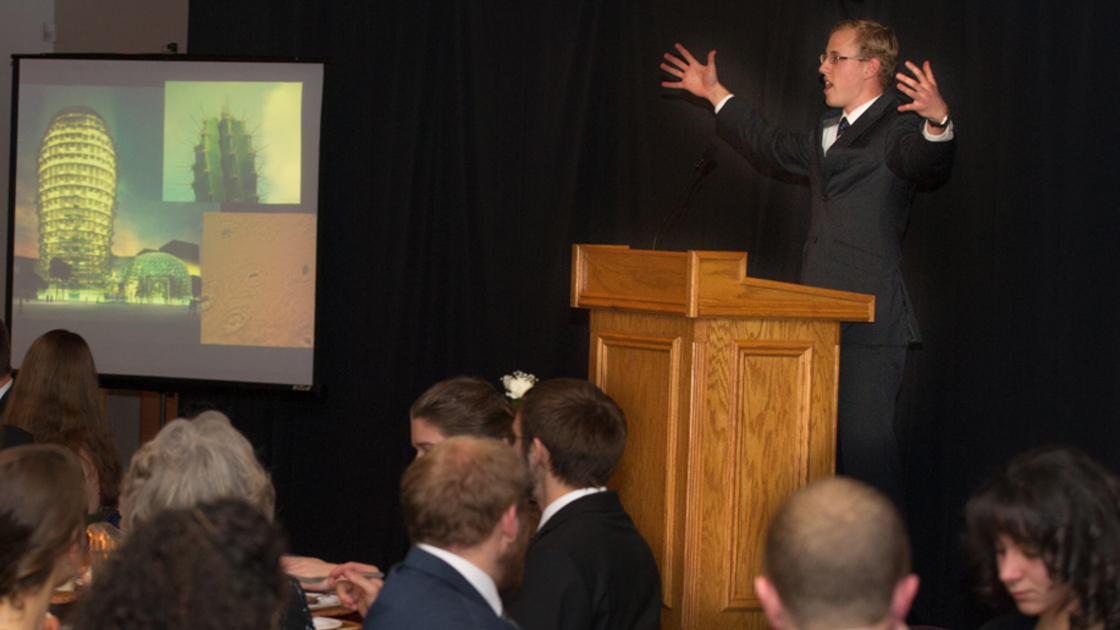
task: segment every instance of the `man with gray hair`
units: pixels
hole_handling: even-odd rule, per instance
[[[856,628],[867,630],[888,630],[903,624],[918,589],[920,579],[910,571],[911,551],[905,528],[899,514],[886,496],[864,483],[846,477],[836,477],[817,481],[785,498],[771,520],[765,546],[764,574],[756,578],[755,589],[774,630],[838,630]]]
[[[521,459],[506,443],[492,439],[461,436],[442,441],[408,467],[401,481],[401,499],[404,519],[414,546],[403,562],[394,566],[364,620],[364,629],[421,630],[438,627],[443,630],[513,630],[516,626],[506,620],[499,591],[520,581],[527,536],[522,530],[519,512],[528,506],[530,483]]]

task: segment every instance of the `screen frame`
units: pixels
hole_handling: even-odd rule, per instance
[[[239,393],[270,398],[322,401],[326,396],[326,387],[322,380],[320,343],[323,326],[321,319],[321,268],[325,260],[321,239],[323,190],[321,184],[325,138],[323,132],[330,60],[321,58],[299,58],[174,54],[39,53],[39,54],[11,54],[12,80],[7,217],[8,226],[4,299],[4,319],[10,330],[12,319],[15,261],[17,164],[19,136],[20,64],[22,60],[89,60],[93,61],[239,63],[284,64],[322,65],[322,78],[318,135],[319,145],[315,155],[319,176],[316,186],[316,243],[314,344],[312,348],[312,383],[297,384],[194,378],[182,378],[128,374],[98,373],[99,381],[103,388],[165,392],[214,393]],[[12,373],[18,375],[18,370],[13,368]]]

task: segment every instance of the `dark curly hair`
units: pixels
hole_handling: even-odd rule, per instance
[[[1070,618],[1070,630],[1084,630],[1103,621],[1106,630],[1120,630],[1120,480],[1081,451],[1068,447],[1049,446],[1033,450],[1015,457],[1005,469],[992,478],[970,499],[965,508],[966,532],[964,541],[978,572],[978,591],[989,601],[1007,600],[1007,593],[1000,581],[995,545],[1002,534],[1018,545],[1038,553],[1048,570],[1051,581],[1071,586],[1067,603],[1077,604]]]
[[[284,546],[281,535],[259,510],[240,500],[224,499],[194,507],[160,512],[134,530],[125,544],[94,579],[92,590],[83,598],[74,627],[86,630],[216,630],[270,630],[275,628],[288,587],[279,565]]]

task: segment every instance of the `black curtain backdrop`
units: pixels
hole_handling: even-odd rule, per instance
[[[972,600],[968,566],[959,549],[960,510],[970,491],[1008,457],[1033,446],[1061,441],[1081,447],[1115,470],[1120,468],[1120,337],[1116,320],[1117,165],[1116,1],[1007,0],[918,3],[894,0],[576,1],[431,0],[410,2],[319,0],[190,0],[190,52],[202,54],[329,58],[322,153],[319,376],[330,392],[325,402],[283,402],[235,396],[184,399],[186,411],[212,405],[227,412],[259,449],[278,486],[279,515],[297,552],[390,565],[407,549],[396,500],[400,474],[410,459],[407,412],[410,402],[433,382],[458,373],[496,379],[518,368],[546,377],[587,375],[587,316],[568,307],[570,248],[575,241],[649,247],[660,220],[690,179],[692,166],[710,142],[721,147],[688,210],[663,241],[667,249],[748,250],[751,276],[795,282],[810,208],[807,188],[762,176],[715,135],[711,106],[660,86],[660,56],[678,40],[699,56],[714,47],[722,81],[776,122],[801,131],[813,128],[823,108],[817,60],[834,21],[870,17],[895,26],[905,60],[930,60],[956,122],[960,148],[952,180],[939,191],[916,196],[903,263],[926,341],[911,357],[898,422],[910,490],[909,520],[922,587],[912,622],[970,629],[992,613]]]

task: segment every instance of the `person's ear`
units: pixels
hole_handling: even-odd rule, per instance
[[[530,449],[530,465],[534,467],[541,466],[546,471],[550,470],[550,454],[547,448],[539,438],[533,438]]]
[[[776,630],[784,630],[789,627],[788,617],[781,602],[779,594],[771,581],[762,574],[755,578],[755,591],[761,603],[767,618],[772,628]]]
[[[891,607],[892,627],[899,623],[904,622],[919,589],[920,579],[916,574],[911,573],[903,577],[896,585],[892,596]]]
[[[865,72],[865,77],[870,78],[878,77],[877,76],[881,67],[881,60],[877,57],[873,57],[867,62]]]
[[[516,504],[513,504],[504,511],[499,519],[497,526],[500,536],[501,541],[504,543],[503,547],[507,548],[517,542],[519,535],[519,529],[521,526]]]

